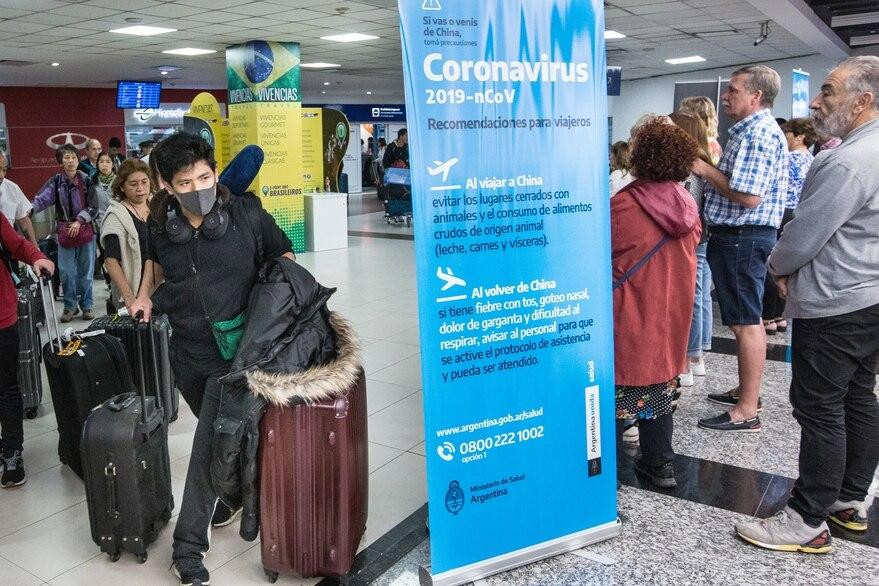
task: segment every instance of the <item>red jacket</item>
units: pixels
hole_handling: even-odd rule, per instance
[[[4,215],[0,213],[0,238],[2,242],[3,249],[9,252],[13,259],[32,265],[36,261],[45,258],[38,249],[29,241],[17,233]],[[18,306],[17,296],[11,276],[5,262],[0,261],[0,302],[0,329],[5,329],[15,324],[17,320]]]
[[[694,300],[696,269],[696,248],[700,239],[701,227],[695,202],[688,192],[677,182],[654,182],[638,180],[630,184],[611,199],[613,279],[617,280],[640,260],[666,235],[671,239],[637,272],[614,292],[614,324],[616,385],[645,386],[668,381],[683,372]]]

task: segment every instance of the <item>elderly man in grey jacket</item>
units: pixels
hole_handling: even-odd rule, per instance
[[[867,531],[867,493],[879,460],[879,405],[875,392],[877,359],[879,355],[879,137],[879,56],[848,58],[830,73],[811,105],[816,128],[820,134],[844,138],[839,148],[819,154],[807,175],[800,204],[769,259],[769,270],[778,282],[780,292],[788,298],[787,315],[793,319],[791,400],[795,417],[802,428],[799,461],[800,474],[786,507],[773,518],[737,525],[736,530],[743,539],[768,549],[824,553],[832,549],[827,519],[852,531]]]

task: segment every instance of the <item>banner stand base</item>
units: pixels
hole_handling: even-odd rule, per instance
[[[433,575],[429,566],[419,568],[419,581],[422,586],[456,586],[470,582],[530,563],[572,551],[619,535],[622,527],[621,520],[617,520],[597,527],[525,548],[460,568],[448,571],[441,574]]]

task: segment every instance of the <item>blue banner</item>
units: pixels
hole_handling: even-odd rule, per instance
[[[621,88],[622,74],[621,67],[611,66],[607,66],[607,92],[608,96],[617,96],[621,95]]]
[[[436,583],[456,583],[577,547],[616,534],[615,424],[607,132],[607,108],[603,8],[600,0],[400,0],[400,9],[414,207],[431,540],[432,573]]]
[[[810,114],[809,104],[811,99],[810,92],[810,74],[806,72],[796,69],[792,71],[792,103],[791,118],[808,118]]]
[[[404,105],[370,105],[330,104],[332,105],[310,106],[306,105],[305,107],[324,107],[338,110],[344,113],[351,123],[379,123],[396,122],[405,123],[406,119],[406,110]]]

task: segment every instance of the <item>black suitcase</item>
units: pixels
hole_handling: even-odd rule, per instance
[[[34,281],[30,275],[26,275],[21,281],[17,287],[19,291],[29,291],[32,301],[32,322],[38,325],[45,325],[45,313],[42,301],[42,295],[38,283]]]
[[[47,316],[47,330],[52,338],[44,345],[42,353],[59,433],[59,456],[62,463],[67,465],[82,479],[83,474],[80,450],[80,440],[84,422],[93,408],[114,396],[134,389],[124,349],[118,338],[100,332],[74,333],[69,341],[62,341],[56,310],[51,300],[48,280],[41,278],[40,283]]]
[[[38,241],[38,247],[43,254],[58,267],[58,247],[55,235],[50,235]],[[62,295],[59,270],[56,270],[52,276],[52,295],[49,296],[49,299],[60,299]]]
[[[161,395],[166,421],[171,422],[177,419],[179,404],[179,393],[176,387],[169,357],[169,348],[171,333],[170,324],[166,316],[159,316],[152,319],[149,325],[131,317],[115,314],[96,318],[88,327],[87,331],[102,330],[106,333],[120,339],[125,349],[129,364],[133,367],[133,380],[139,380],[141,361],[136,358],[140,331],[149,328],[152,333],[152,342],[144,347],[143,363],[149,365],[153,363],[153,348],[157,351],[158,376],[155,377],[148,373],[144,373],[147,383],[146,392],[148,396]]]
[[[147,560],[147,546],[152,543],[169,520],[174,509],[167,438],[168,428],[165,420],[161,394],[147,397],[143,359],[146,353],[142,337],[149,337],[154,350],[150,355],[155,358],[155,337],[146,335],[147,327],[137,330],[142,335],[136,351],[140,393],[129,392],[115,396],[94,409],[86,420],[82,435],[82,458],[91,531],[94,542],[114,561],[118,560],[122,551],[132,552],[141,564]],[[154,359],[150,367],[154,378],[159,369]],[[154,380],[153,388],[159,388],[158,381]]]
[[[36,323],[36,308],[34,301],[33,291],[26,286],[17,290],[18,302],[18,314],[17,329],[19,340],[18,371],[18,381],[22,396],[24,413],[29,420],[35,418],[42,400],[43,391],[40,365],[41,361],[41,343],[39,330]]]

